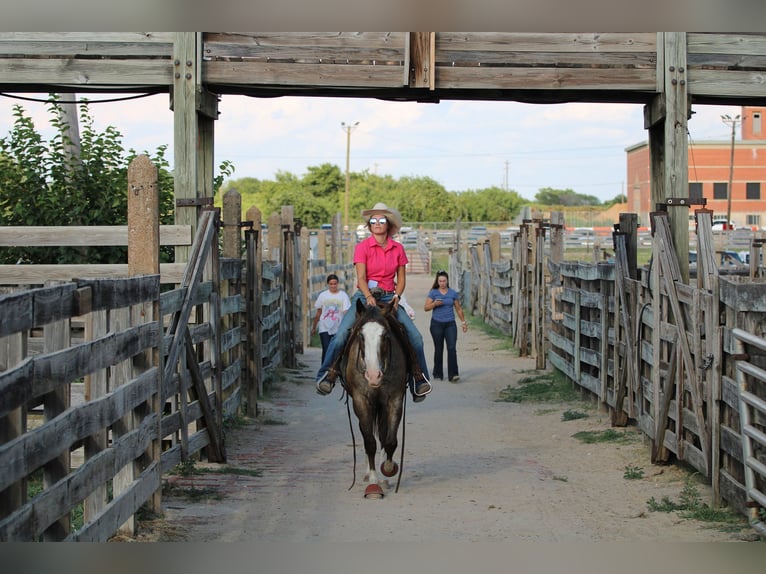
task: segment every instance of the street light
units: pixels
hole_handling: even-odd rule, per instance
[[[723,114],[721,118],[723,122],[731,127],[731,147],[730,162],[729,181],[727,193],[727,210],[726,229],[731,231],[731,210],[733,190],[732,188],[733,184],[734,155],[735,147],[735,136],[737,125],[741,122],[741,118],[739,114],[733,118],[727,114]]]
[[[350,153],[350,141],[351,131],[359,125],[358,121],[351,125],[344,123],[346,122],[341,122],[341,126],[346,132],[347,137],[346,148],[346,163],[345,184],[344,207],[344,230],[349,230],[349,195],[350,173],[349,169]]]

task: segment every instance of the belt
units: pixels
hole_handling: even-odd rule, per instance
[[[383,290],[384,289],[377,287],[375,287],[370,289],[371,294],[375,297],[377,298],[385,296],[392,296],[396,293],[395,292],[394,290],[389,291]]]

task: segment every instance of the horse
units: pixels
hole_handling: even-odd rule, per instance
[[[355,321],[351,329],[341,362],[341,372],[346,392],[352,403],[363,439],[368,466],[364,479],[369,484],[365,492],[365,498],[383,498],[383,492],[378,483],[375,465],[378,439],[386,457],[380,468],[381,473],[388,478],[399,474],[400,467],[392,458],[398,446],[398,431],[403,415],[408,373],[407,357],[403,339],[406,335],[397,319],[393,302],[381,305],[367,306],[361,300],[357,300]]]

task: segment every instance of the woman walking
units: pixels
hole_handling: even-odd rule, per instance
[[[434,364],[431,377],[443,380],[443,351],[446,342],[447,354],[447,366],[448,380],[453,383],[460,380],[458,367],[456,346],[457,340],[457,326],[454,319],[456,314],[460,319],[463,333],[467,332],[467,325],[463,311],[459,301],[459,293],[449,286],[449,277],[447,271],[439,270],[431,289],[428,293],[424,307],[424,311],[433,311],[429,329],[434,343]]]

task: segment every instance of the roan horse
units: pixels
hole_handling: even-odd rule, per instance
[[[392,303],[376,306],[367,306],[358,299],[356,310],[356,320],[351,330],[342,358],[341,371],[346,391],[352,402],[354,411],[358,419],[368,461],[368,469],[364,478],[369,483],[365,492],[365,498],[383,498],[383,491],[378,483],[375,466],[378,439],[386,455],[380,469],[382,474],[387,477],[395,476],[401,468],[392,458],[398,446],[398,430],[403,414],[408,372],[407,358],[402,338],[406,336],[396,317],[396,311]]]

